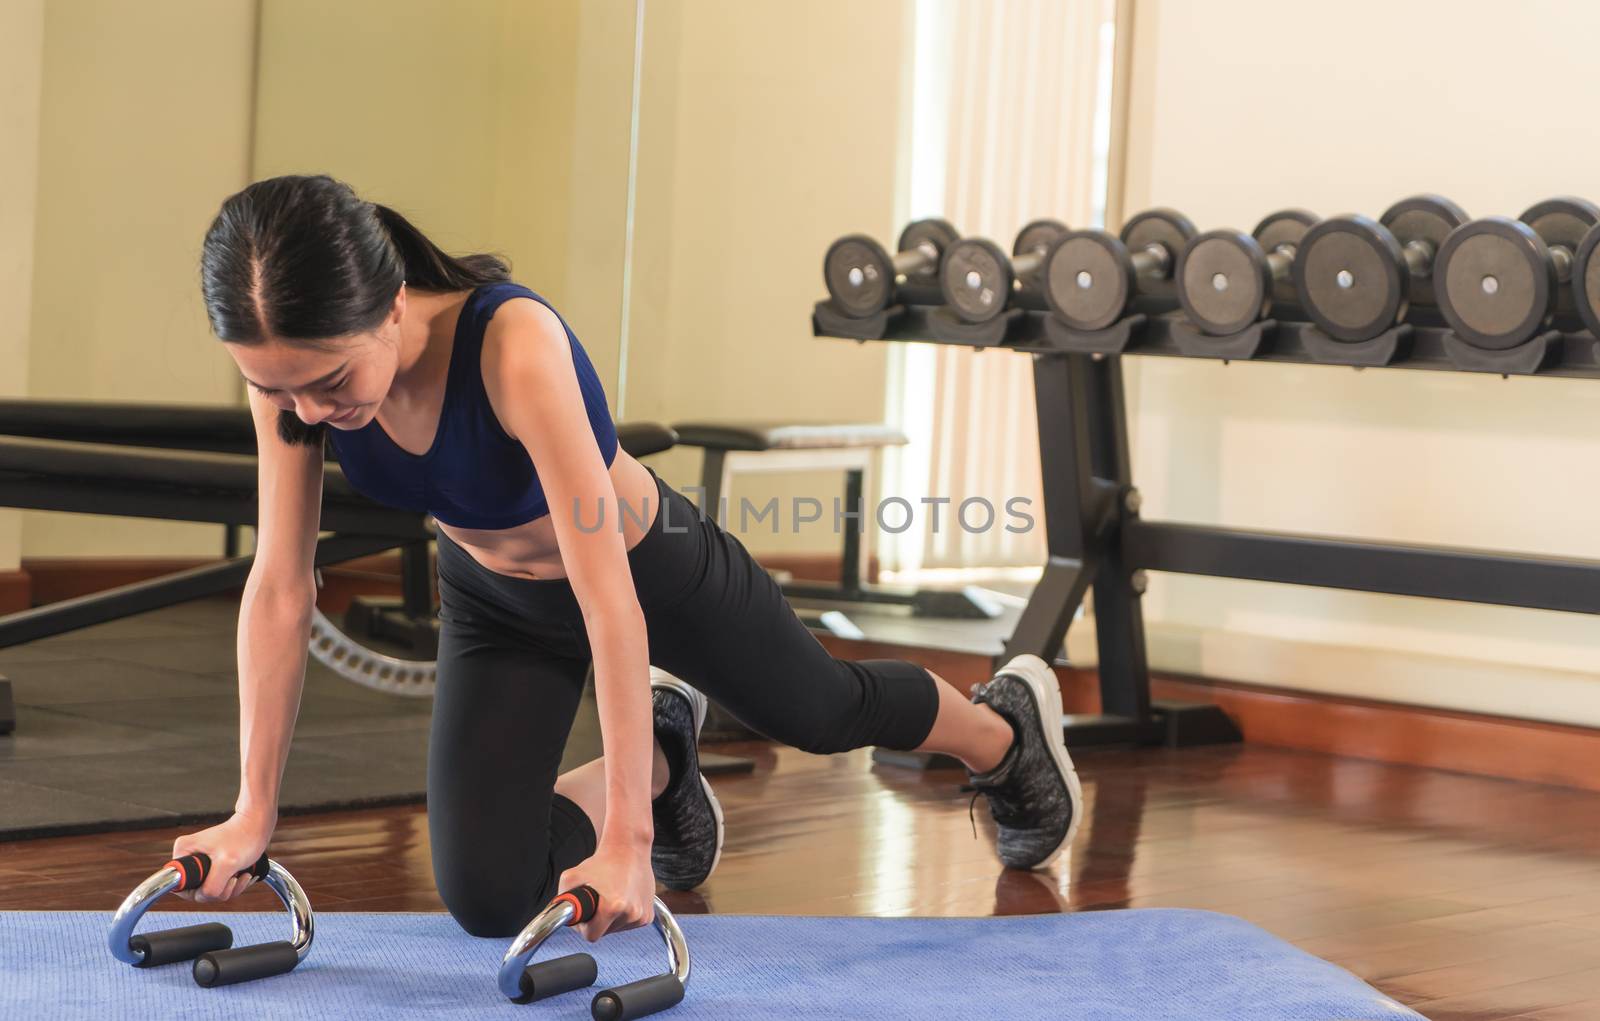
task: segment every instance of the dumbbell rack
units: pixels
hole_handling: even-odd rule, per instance
[[[1096,334],[1070,331],[1048,311],[1015,308],[983,326],[962,325],[937,305],[900,305],[870,319],[848,319],[823,300],[813,310],[813,333],[818,337],[950,344],[1024,352],[1033,356],[1048,557],[1041,577],[1001,655],[1032,653],[1050,662],[1059,654],[1074,614],[1093,585],[1102,713],[1067,718],[1067,744],[1162,744],[1175,747],[1239,740],[1237,725],[1217,706],[1152,700],[1140,598],[1148,570],[1585,613],[1600,614],[1600,562],[1484,550],[1360,541],[1334,537],[1263,532],[1144,520],[1131,473],[1121,356],[1142,355],[1479,372],[1600,379],[1600,344],[1589,334],[1546,332],[1514,350],[1495,352],[1472,348],[1442,326],[1405,324],[1363,345],[1335,342],[1310,323],[1266,320],[1230,337],[1204,337],[1177,312],[1137,313]]]

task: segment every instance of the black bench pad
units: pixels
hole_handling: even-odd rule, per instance
[[[701,422],[673,423],[680,444],[729,451],[758,451],[782,449],[828,449],[904,445],[910,441],[901,431],[884,423],[843,424],[776,422]]]

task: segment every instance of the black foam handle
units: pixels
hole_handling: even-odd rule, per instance
[[[198,985],[205,987],[222,986],[287,973],[295,968],[299,959],[292,943],[284,940],[245,947],[208,952],[196,959],[193,968],[194,979]]]
[[[180,882],[173,892],[195,889],[203,885],[211,870],[211,858],[206,852],[199,851],[171,860],[166,864],[179,870],[182,877]],[[249,875],[257,881],[263,880],[268,875],[270,866],[267,853],[264,849],[258,860],[251,867],[239,871],[235,875]]]
[[[520,980],[522,993],[511,1002],[522,1004],[534,1002],[577,989],[591,987],[597,979],[597,967],[595,959],[585,952],[532,964],[525,968]]]
[[[685,993],[684,986],[674,974],[664,974],[602,991],[595,996],[591,1004],[591,1012],[595,1021],[624,1021],[643,1017],[673,1007],[683,1000]]]
[[[134,967],[145,968],[194,959],[204,953],[231,948],[233,940],[231,930],[225,925],[218,923],[201,924],[137,934],[129,938],[129,948],[144,953],[142,958]]]

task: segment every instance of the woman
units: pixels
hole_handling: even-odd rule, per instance
[[[249,882],[238,876],[268,845],[303,679],[326,435],[351,483],[379,502],[432,514],[438,523],[439,649],[427,777],[430,837],[438,892],[452,915],[472,935],[511,937],[558,892],[586,882],[600,894],[600,912],[582,928],[587,940],[651,922],[656,881],[685,890],[708,878],[722,850],[722,812],[698,768],[697,741],[709,693],[755,731],[817,754],[871,745],[952,753],[965,763],[998,821],[1001,859],[1026,869],[1048,863],[1071,841],[1082,797],[1062,741],[1059,690],[1042,660],[1021,656],[968,698],[910,662],[836,660],[814,639],[740,543],[618,447],[602,388],[582,347],[557,313],[490,255],[450,258],[394,210],[365,202],[332,178],[289,176],[258,182],[226,200],[203,242],[202,288],[211,324],[247,381],[260,452],[258,550],[243,594],[238,631],[242,780],[234,816],[217,826],[176,840],[174,856],[202,849],[215,865],[197,900],[229,900]],[[592,659],[604,756],[558,777],[557,770]]]

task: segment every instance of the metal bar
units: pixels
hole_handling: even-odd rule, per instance
[[[234,453],[254,455],[256,448],[253,422],[248,408],[240,405],[191,405],[109,401],[65,401],[18,398],[0,400],[0,435],[172,449]]]
[[[853,528],[847,518],[843,528],[843,543],[840,587],[846,598],[861,591],[862,567],[861,563],[863,518],[857,517]],[[844,499],[844,509],[846,513],[853,511],[859,514],[863,513],[863,471],[859,469],[846,470],[846,483]]]
[[[36,479],[42,482],[63,482],[105,490],[127,486],[149,491],[215,493],[254,496],[258,483],[258,461],[253,455],[115,446],[109,444],[0,436],[0,478]],[[355,490],[336,464],[328,463],[323,470],[323,502],[376,508],[380,507]],[[383,508],[389,513],[406,513]]]
[[[165,576],[6,615],[0,617],[0,649],[19,644],[222,592],[242,585],[247,578],[254,554],[247,556],[177,572]],[[333,535],[319,540],[314,558],[317,566],[336,563],[395,547],[393,538],[356,535]]]
[[[234,492],[225,488],[186,488],[162,484],[141,484],[131,480],[112,482],[96,479],[81,481],[0,471],[0,507],[254,526],[258,513],[254,486]],[[422,515],[385,507],[358,497],[347,500],[324,500],[320,524],[325,530],[374,535],[385,535],[398,539],[416,539],[429,535]]]
[[[0,467],[7,471],[53,478],[92,479],[103,484],[126,481],[137,484],[252,489],[257,483],[257,461],[253,455],[122,446],[84,441],[7,437],[0,437]],[[336,485],[349,489],[341,475]]]
[[[1092,488],[1092,450],[1089,440],[1089,413],[1084,376],[1077,363],[1088,360],[1082,356],[1040,355],[1034,357],[1034,376],[1048,551],[1052,558],[1085,559],[1085,525],[1084,494]]]
[[[400,550],[401,570],[402,604],[405,613],[412,618],[427,618],[433,615],[432,584],[432,574],[429,553],[429,544],[425,541],[405,544]]]
[[[255,524],[256,500],[253,492],[236,493],[183,491],[163,486],[148,487],[100,482],[84,482],[0,473],[0,506],[25,509],[229,524]]]
[[[142,447],[255,455],[257,447],[254,426],[248,407],[241,405],[194,405],[107,401],[59,401],[28,398],[0,399],[0,435]],[[630,454],[641,457],[673,447],[677,435],[667,426],[646,422],[620,422],[615,426],[620,444]]]
[[[1150,719],[1150,682],[1141,602],[1122,554],[1122,534],[1118,529],[1106,536],[1093,584],[1102,712],[1127,717],[1142,723]],[[1115,504],[1101,509],[1108,521],[1120,524],[1124,494],[1131,490],[1131,472],[1124,392],[1120,357],[1088,362],[1083,371],[1089,376],[1090,418],[1096,478],[1107,483],[1104,492]]]
[[[912,606],[918,595],[917,590],[902,588],[885,588],[877,586],[847,590],[840,586],[814,582],[788,581],[779,585],[785,596],[792,599],[906,606]]]
[[[1054,354],[1034,356],[1034,377],[1048,555],[1045,570],[1005,647],[1005,657],[1031,652],[1052,663],[1059,652],[1069,626],[1097,569],[1098,559],[1085,540],[1086,507],[1095,488],[1084,363],[1089,361],[1086,356]]]
[[[700,509],[703,516],[714,521],[718,520],[720,502],[723,496],[723,483],[725,476],[725,463],[726,455],[724,451],[708,448],[704,451],[701,480]],[[730,528],[733,522],[727,522]]]
[[[1461,371],[1449,357],[1445,339],[1450,331],[1442,326],[1419,322],[1412,328],[1410,351],[1382,369]],[[1568,333],[1560,338],[1556,363],[1531,374],[1536,378],[1558,377],[1600,379],[1600,344],[1586,333]],[[1126,354],[1222,360],[1214,355],[1187,355],[1180,349],[1171,331],[1178,317],[1174,314],[1154,314],[1134,330]],[[1255,363],[1285,363],[1320,364],[1305,343],[1306,332],[1315,328],[1313,323],[1279,321],[1269,342],[1250,362]],[[938,305],[910,305],[893,322],[885,336],[873,340],[970,346],[970,341],[948,340],[935,336],[929,318]],[[1062,350],[1046,336],[1044,323],[1051,313],[1028,309],[1019,317],[998,349],[1034,353],[1053,353]],[[1329,371],[1351,371],[1351,367],[1327,365]],[[1419,320],[1423,313],[1413,312]]]
[[[1084,359],[1084,368],[1089,377],[1088,395],[1091,401],[1091,422],[1096,426],[1092,435],[1094,454],[1094,475],[1119,487],[1131,486],[1131,458],[1126,420],[1125,393],[1121,357],[1109,357],[1102,359]]]
[[[1600,562],[1449,547],[1414,546],[1314,536],[1232,530],[1211,527],[1132,520],[1124,523],[1124,550],[1129,567],[1172,572],[1592,614],[1600,614]]]
[[[1035,587],[1002,654],[1006,660],[1021,654],[1034,654],[1049,663],[1054,661],[1061,649],[1070,623],[1087,590],[1093,575],[1093,566],[1069,558],[1051,559]]]

